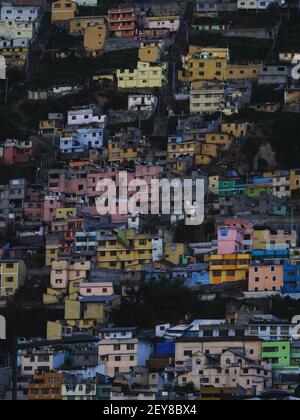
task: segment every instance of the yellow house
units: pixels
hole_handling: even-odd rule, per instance
[[[180,173],[187,171],[188,167],[189,169],[188,163],[186,160],[182,159],[172,159],[174,160],[169,160],[166,165],[166,170],[171,172]]]
[[[223,152],[227,152],[229,150],[234,138],[231,134],[225,133],[206,133],[205,138],[205,143],[218,145],[219,146],[221,151]]]
[[[45,261],[45,265],[47,266],[51,266],[53,261],[57,259],[59,255],[61,249],[61,245],[58,239],[56,241],[50,240],[52,241],[47,240],[46,243]]]
[[[139,61],[136,69],[130,70],[132,69],[117,70],[117,74],[118,88],[123,89],[148,88],[161,88],[167,84],[168,76],[168,63],[152,63]]]
[[[163,41],[159,40],[155,41],[157,40],[152,41],[152,40],[148,42],[145,41],[140,43],[139,54],[139,61],[144,62],[152,62],[152,63],[160,61],[162,55],[163,49]]]
[[[0,263],[0,297],[5,297],[12,296],[16,293],[20,286],[24,285],[26,278],[26,272],[27,272],[25,263],[21,260],[2,260]]]
[[[300,189],[300,170],[298,169],[292,169],[290,172],[290,187],[291,191],[294,191]]]
[[[106,20],[105,17],[99,16],[79,16],[72,18],[69,22],[69,32],[72,34],[83,34],[84,32],[87,28],[99,25],[105,24]]]
[[[214,159],[212,156],[205,154],[197,154],[195,158],[195,164],[199,166],[204,165],[211,165],[209,164],[213,163]]]
[[[209,177],[209,191],[213,194],[218,195],[219,193],[219,176],[215,175]]]
[[[57,304],[62,302],[63,298],[63,293],[60,291],[49,288],[48,287],[46,293],[43,294],[43,303],[44,305]]]
[[[249,63],[244,65],[238,64],[228,64],[227,67],[226,80],[232,80],[251,79],[258,79],[259,75],[259,69],[261,66],[261,64],[255,64]]]
[[[205,143],[201,145],[201,153],[212,157],[215,159],[218,157],[219,153],[220,146],[218,144],[210,143]]]
[[[179,142],[173,141],[170,138],[169,141],[167,151],[168,155],[168,159],[172,160],[173,159],[177,159],[181,156],[185,155],[186,156],[194,157],[196,155],[200,153],[201,149],[201,144],[199,141],[195,140],[183,141]]]
[[[249,122],[245,121],[239,121],[241,122],[222,123],[221,126],[221,131],[222,133],[226,133],[232,135],[237,138],[245,137],[247,134],[249,130],[250,126]]]
[[[67,22],[69,21],[77,15],[78,7],[76,2],[69,0],[59,0],[54,2],[53,1],[51,8],[52,8],[51,13],[51,22],[54,23]]]
[[[41,135],[57,135],[61,130],[61,128],[60,121],[52,120],[40,120],[39,125],[39,131]]]
[[[136,234],[133,230],[128,230],[126,231],[119,231],[113,239],[112,238],[100,241],[97,251],[97,264],[98,268],[115,270],[138,271],[142,270],[142,264],[148,264],[152,263],[152,240],[151,236],[145,234],[141,235]]]
[[[229,52],[228,48],[201,47],[190,45],[187,56],[183,57],[183,70],[180,70],[178,76],[180,81],[187,82],[193,82],[197,80],[217,80],[222,81],[226,80],[227,72],[227,64],[229,60]]]
[[[179,80],[185,82],[192,82],[204,80],[210,81],[211,80],[216,80],[220,81],[246,79],[257,79],[259,75],[259,69],[262,64],[253,64],[251,63],[242,65],[238,64],[230,64],[230,53],[228,48],[204,47],[190,45],[188,53],[182,60],[183,62],[183,70],[179,70]]]
[[[63,337],[63,329],[62,322],[58,321],[48,321],[47,324],[47,340],[50,341],[57,340],[61,340]]]
[[[75,208],[57,208],[56,211],[56,219],[59,220],[66,220],[69,218],[76,217],[77,213],[77,209]]]
[[[84,328],[89,329],[96,325],[105,325],[109,318],[110,311],[120,305],[120,296],[98,296],[70,298],[65,299],[65,320],[69,325],[73,326],[77,326],[82,329]]]
[[[227,282],[233,282],[248,279],[249,273],[249,268],[251,260],[251,254],[228,254],[224,255],[212,255],[210,258],[210,284],[221,284]]]
[[[146,139],[141,139],[138,145],[134,143],[125,140],[113,138],[114,139],[109,139],[108,144],[108,149],[109,161],[116,162],[120,163],[126,161],[135,161],[145,154],[149,145],[149,141]]]
[[[70,282],[79,282],[86,279],[88,275],[91,268],[91,262],[87,260],[72,261],[64,259],[58,259],[52,262],[50,279],[51,287],[57,290],[63,290],[67,292],[69,289]],[[72,290],[73,293],[73,287]]]
[[[108,33],[107,26],[105,22],[104,22],[86,28],[84,34],[84,47],[87,51],[91,52],[95,52],[104,50],[106,38]]]
[[[172,264],[177,266],[180,265],[180,264],[187,253],[187,247],[185,244],[181,243],[166,243],[164,246],[164,261],[165,261]]]

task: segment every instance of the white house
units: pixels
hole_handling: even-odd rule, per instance
[[[16,48],[21,47],[26,48],[28,47],[30,42],[28,38],[17,38],[15,39],[10,39],[12,40],[4,39],[0,39],[0,49],[9,48]]]
[[[38,29],[37,23],[36,22],[8,20],[0,20],[0,38],[4,38],[10,40],[18,38],[26,38],[32,40],[36,36]]]
[[[133,111],[145,111],[154,112],[157,107],[158,103],[158,99],[156,96],[152,95],[129,95],[128,98],[128,110]]]
[[[262,66],[259,70],[259,78],[258,83],[261,84],[287,84],[291,75],[291,71],[289,67],[287,66]]]
[[[271,4],[275,4],[276,3],[280,5],[284,4],[286,2],[283,0],[238,0],[238,2],[237,6],[239,10],[264,10],[268,8]]]
[[[24,21],[24,22],[37,21],[40,19],[40,8],[36,7],[19,6],[5,5],[1,7],[1,11],[0,14],[1,20],[5,20]]]
[[[180,16],[171,15],[169,16],[156,16],[146,17],[144,20],[144,27],[147,29],[169,29],[171,33],[172,32],[176,32],[179,30],[180,26],[181,19]]]
[[[96,124],[100,127],[105,128],[107,124],[107,116],[102,114],[100,109],[94,105],[90,105],[82,107],[75,107],[71,109],[68,113],[68,125],[79,125]]]
[[[76,3],[79,5],[77,6],[92,7],[97,7],[97,0],[76,0]]]

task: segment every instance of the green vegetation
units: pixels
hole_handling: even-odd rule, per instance
[[[82,47],[83,45],[83,40],[81,36],[73,36],[69,34],[67,30],[58,28],[53,26],[52,25],[51,29],[47,42],[47,44],[46,48],[49,49],[57,49]]]
[[[27,125],[31,128],[37,129],[39,124],[39,120],[47,119],[50,112],[65,113],[73,106],[87,104],[91,103],[95,101],[94,93],[92,90],[84,89],[77,94],[65,96],[58,98],[51,99],[40,101],[27,101],[23,103],[20,109],[22,114],[27,121]]]
[[[157,324],[167,322],[179,322],[187,319],[208,318],[216,319],[225,317],[227,299],[223,298],[217,298],[211,302],[203,302],[199,300],[198,294],[183,286],[182,281],[173,281],[165,279],[158,282],[153,280],[143,286],[138,294],[133,291],[130,300],[123,300],[121,307],[113,312],[113,321],[119,326],[137,326],[141,328],[152,327]]]
[[[214,33],[206,31],[200,31],[192,34],[191,40],[191,44],[200,45],[208,45],[223,48],[229,47],[230,53],[231,63],[244,62],[259,62],[263,61],[266,57],[271,48],[272,41],[264,40],[260,40],[249,38],[230,37],[226,37],[219,33]]]
[[[249,159],[255,156],[261,144],[265,141],[269,142],[276,154],[276,159],[280,166],[278,169],[287,169],[300,167],[300,146],[299,142],[300,122],[300,115],[295,113],[279,112],[272,114],[254,112],[245,110],[240,113],[240,117],[242,117],[256,123],[255,130],[255,135],[247,140],[243,152]]]
[[[252,98],[251,102],[254,103],[264,103],[269,102],[284,103],[284,89],[278,90],[278,85],[262,85],[254,84],[253,87]]]
[[[19,138],[23,134],[19,131],[18,127],[18,124],[20,120],[19,116],[18,116],[11,112],[7,106],[2,104],[0,106],[0,128],[1,126],[0,135],[0,142],[4,141],[8,138]]]
[[[299,12],[293,11],[289,21],[285,21],[282,25],[279,34],[277,45],[277,52],[295,52],[299,51],[300,25],[300,16]]]
[[[5,184],[9,182],[10,179],[19,178],[25,178],[29,181],[35,181],[35,179],[36,171],[40,164],[40,160],[32,160],[27,163],[10,165],[6,165],[0,164],[0,174],[1,184]]]
[[[278,21],[278,17],[274,14],[267,11],[262,11],[259,13],[255,12],[240,11],[238,12],[222,13],[218,18],[196,17],[193,23],[196,24],[227,24],[234,28],[264,28],[268,29],[274,27]]]
[[[69,57],[62,59],[45,59],[41,64],[39,74],[35,75],[29,82],[29,87],[40,88],[46,88],[58,84],[66,84],[70,83],[74,84],[83,83],[98,71],[122,68],[126,67],[130,68],[136,67],[138,56],[138,49],[128,49],[130,50],[114,51],[106,53],[99,57]]]

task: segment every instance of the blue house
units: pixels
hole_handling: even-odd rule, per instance
[[[209,285],[210,283],[210,276],[209,271],[205,271],[203,272],[194,272],[192,273],[192,277],[186,280],[185,282],[185,286],[190,287],[200,285]]]
[[[300,293],[300,261],[294,261],[286,260],[284,263],[284,282],[283,293],[287,294],[288,293]]]
[[[66,133],[62,133],[60,140],[60,151],[63,153],[82,153],[90,149],[97,149],[101,148],[106,144],[108,137],[108,130],[104,128],[94,127],[87,127],[83,128],[79,128],[75,131],[70,132]]]

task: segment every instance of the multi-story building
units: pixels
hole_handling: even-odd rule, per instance
[[[103,114],[97,106],[93,105],[75,107],[73,107],[69,112],[68,110],[67,122],[70,127],[75,125],[79,126],[82,125],[95,124],[99,127],[105,128],[107,123],[107,116]]]
[[[139,10],[134,7],[119,7],[117,8],[113,8],[108,11],[108,17],[109,31],[113,37],[114,36],[124,38],[134,37],[137,33],[139,27],[140,21],[140,14]]]
[[[96,382],[94,378],[86,379],[81,378],[80,376],[65,373],[63,374],[62,395],[62,401],[85,400],[97,400],[97,389]]]
[[[65,351],[57,351],[49,347],[44,348],[32,349],[25,349],[19,350],[18,355],[20,369],[21,375],[28,376],[33,376],[36,371],[41,373],[46,372],[50,372],[54,370],[58,369],[64,364],[65,360]]]
[[[158,103],[158,99],[156,96],[152,95],[144,95],[138,94],[136,95],[129,95],[128,98],[128,110],[131,111],[144,111],[153,112],[157,107]]]
[[[0,15],[0,19],[2,20],[15,21],[32,22],[36,22],[40,20],[41,16],[41,9],[37,7],[30,6],[23,6],[3,5],[1,6]]]
[[[24,261],[12,260],[0,260],[0,297],[4,298],[15,294],[19,288],[25,284],[26,276],[26,267]]]
[[[35,140],[30,140],[22,141],[13,139],[9,139],[4,142],[3,147],[3,163],[6,165],[11,165],[21,163],[25,163],[29,161],[34,156],[36,149],[37,144]]]
[[[179,372],[178,377],[178,385],[183,386],[189,383],[193,383],[196,390],[200,390],[204,386],[212,386],[218,388],[234,388],[241,385],[247,395],[257,395],[261,394],[272,385],[272,368],[271,364],[267,362],[257,361],[245,356],[243,346],[239,349],[232,349],[224,350],[221,355],[214,355],[206,354],[201,350],[192,355],[190,363],[184,372]]]
[[[60,151],[63,153],[82,153],[90,149],[99,149],[103,147],[107,139],[108,134],[107,130],[103,128],[93,127],[88,127],[86,128],[79,128],[75,130],[71,129],[63,130],[60,134]]]
[[[159,62],[161,59],[164,51],[165,45],[163,40],[153,40],[149,39],[151,40],[143,40],[140,44],[138,59],[142,62],[151,62],[149,63]]]
[[[101,16],[77,16],[69,20],[69,32],[72,34],[84,34],[87,28],[103,24],[106,22],[105,18]]]
[[[119,373],[126,373],[133,372],[138,363],[138,340],[135,336],[135,328],[107,328],[100,331],[99,354],[100,359],[106,363],[106,367],[105,374],[112,377]]]
[[[230,254],[248,251],[252,251],[253,241],[253,227],[251,223],[246,220],[237,218],[235,219],[226,219],[224,225],[218,227],[218,255],[226,254]]]
[[[95,53],[99,52],[104,50],[106,40],[108,32],[106,23],[103,18],[103,22],[95,24],[91,26],[86,27],[86,28],[84,32],[84,47],[88,52]]]
[[[262,263],[254,263],[250,266],[249,271],[249,281],[248,290],[257,292],[264,291],[275,291],[280,292],[283,286],[284,282],[283,280],[284,276],[284,272],[283,265],[275,261],[266,261]]]
[[[78,7],[77,3],[71,0],[57,0],[52,3],[52,5],[51,20],[52,24],[63,25],[69,25],[69,21],[75,17],[77,15],[78,11]]]
[[[177,134],[175,135],[169,135],[168,140],[168,150],[167,148],[168,155],[168,159],[177,159],[182,156],[187,156],[194,157],[199,154],[200,154],[201,150],[201,142],[197,140],[185,140],[184,142],[182,135]]]
[[[233,282],[243,280],[247,280],[249,275],[249,268],[251,260],[251,254],[226,254],[224,255],[212,255],[210,258],[210,284],[221,284],[227,282]]]
[[[0,37],[8,40],[12,40],[18,38],[26,38],[31,41],[35,39],[38,32],[38,28],[36,22],[32,21],[28,21],[26,22],[22,21],[8,20],[0,20]]]
[[[290,180],[290,176],[289,171],[285,171],[287,172],[275,172],[273,175],[273,194],[275,197],[282,198],[290,198],[291,196]]]
[[[291,248],[296,248],[297,244],[297,233],[295,230],[289,231],[282,230],[273,231],[270,229],[263,226],[262,227],[256,226],[253,233],[253,250],[287,250]]]
[[[117,74],[118,88],[122,89],[126,89],[147,88],[160,88],[164,87],[167,83],[168,79],[168,63],[155,63],[143,62],[139,61],[136,69],[129,69],[117,70]]]
[[[50,280],[52,289],[61,290],[67,291],[69,287],[70,282],[77,282],[84,281],[88,278],[91,267],[91,262],[83,260],[75,261],[62,260],[52,261],[51,277]]]
[[[237,5],[238,10],[264,10],[268,9],[269,5],[276,4],[280,5],[284,3],[282,0],[238,0]]]
[[[226,79],[227,63],[229,60],[229,50],[226,48],[206,48],[193,46],[189,46],[189,50],[187,56],[183,57],[183,70],[179,72],[179,80],[187,82],[193,82],[199,80],[218,80],[222,81]]]
[[[179,30],[180,26],[181,20],[180,16],[176,15],[165,15],[167,16],[161,15],[163,16],[153,16],[145,17],[144,22],[144,28],[149,29],[167,29],[171,32],[176,32]]]
[[[135,271],[140,270],[143,264],[151,264],[153,260],[153,241],[151,235],[138,235],[131,231],[119,231],[115,237],[99,241],[99,246],[97,250],[97,262],[98,268],[109,269],[122,269]]]
[[[62,387],[63,377],[61,373],[57,372],[34,372],[34,377],[29,383],[28,396],[28,400],[62,400]]]
[[[284,262],[284,283],[283,292],[287,294],[290,293],[300,293],[300,261],[298,260],[287,260],[285,261]]]
[[[210,87],[201,89],[191,90],[190,93],[190,113],[194,114],[195,113],[213,113],[218,112],[223,110],[225,106],[225,91],[224,87],[220,87],[216,86],[217,87]]]
[[[229,149],[233,142],[234,138],[235,137],[231,135],[226,133],[211,132],[213,133],[206,133],[205,136],[205,143],[209,144],[213,144],[219,146],[221,152],[228,152]]]
[[[259,394],[272,385],[272,372],[271,365],[266,362],[262,363],[262,340],[252,337],[203,338],[196,338],[182,337],[176,341],[175,354],[175,370],[178,376],[178,384],[183,386],[190,382],[192,382],[198,391],[203,386],[209,385],[217,387],[236,387],[241,386],[251,394]]]
[[[255,64],[251,63],[247,64],[230,64],[230,53],[228,48],[205,47],[189,45],[189,49],[188,54],[182,58],[183,70],[180,70],[178,76],[180,81],[192,83],[204,81],[224,81],[231,80],[258,79],[260,64]]]
[[[225,122],[221,123],[221,131],[222,133],[226,133],[232,135],[237,138],[244,138],[248,134],[250,127],[250,125],[248,121],[239,121],[237,122]]]
[[[218,9],[218,4],[219,4],[217,0],[196,0],[195,11],[197,15],[202,16],[211,17],[215,17],[218,15],[219,7]]]

